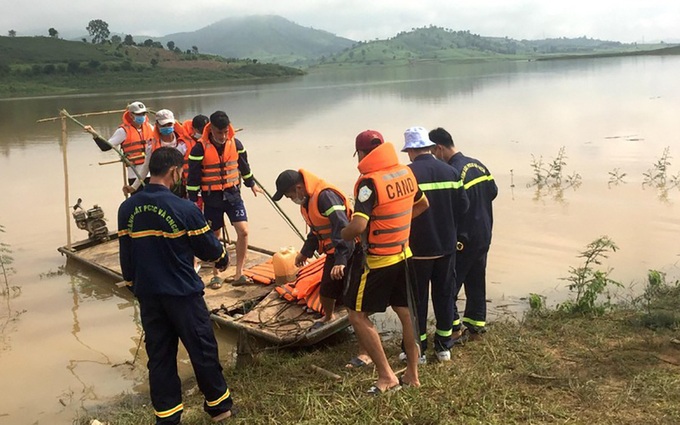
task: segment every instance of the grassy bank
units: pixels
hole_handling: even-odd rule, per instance
[[[652,272],[647,290],[640,298],[626,305],[575,313],[573,308],[547,309],[534,299],[531,310],[523,319],[493,323],[483,340],[468,343],[453,350],[452,362],[437,364],[430,352],[429,363],[420,368],[422,388],[403,388],[400,392],[377,397],[364,394],[376,377],[373,367],[349,371],[343,367],[355,348],[355,340],[348,334],[332,343],[312,350],[259,353],[249,367],[225,370],[240,413],[231,423],[250,424],[371,424],[544,424],[563,423],[586,424],[678,424],[680,420],[680,342],[675,340],[680,294],[678,283],[666,284],[661,274]],[[154,423],[148,396],[123,396],[118,404],[101,408],[78,420],[78,424],[89,424],[92,418],[112,424]],[[192,388],[185,400],[184,424],[209,424],[209,418],[201,411],[202,397]],[[395,370],[401,367],[396,358],[399,351],[397,341],[386,342],[386,348]],[[310,365],[317,365],[341,376],[341,380],[335,381],[313,371]],[[194,386],[190,383],[185,383],[185,390]]]

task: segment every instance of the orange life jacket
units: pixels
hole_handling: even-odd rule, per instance
[[[267,262],[255,265],[249,268],[243,269],[242,273],[246,276],[252,278],[254,282],[262,283],[263,284],[268,285],[275,282],[275,274],[272,260],[270,258]]]
[[[322,214],[319,210],[318,205],[318,198],[320,193],[324,190],[329,189],[333,191],[342,199],[345,209],[345,213],[350,220],[352,212],[350,204],[347,199],[339,189],[327,183],[313,174],[303,169],[298,170],[302,174],[306,192],[309,196],[309,200],[307,206],[300,206],[301,213],[305,221],[318,240],[318,246],[317,251],[320,253],[332,254],[336,251],[331,239],[332,227],[330,219]]]
[[[123,115],[123,122],[119,127],[124,129],[126,133],[126,137],[121,146],[126,157],[135,166],[143,164],[145,160],[146,145],[153,139],[153,130],[148,122],[148,118],[145,118],[145,121],[139,130],[133,125],[134,119],[132,115],[128,110]]]
[[[202,162],[201,192],[222,191],[239,183],[240,179],[238,168],[238,154],[234,138],[235,132],[231,124],[229,124],[226,145],[222,154],[223,155],[219,155],[216,148],[210,140],[210,132],[211,126],[209,123],[204,129],[201,139],[196,143],[202,143],[204,150],[204,156]]]
[[[184,135],[188,138],[192,140],[193,144],[196,144],[197,140],[195,139],[194,138],[194,133],[198,133],[194,127],[194,125],[193,120],[187,120],[182,123],[182,130],[184,131]]]
[[[312,261],[300,269],[296,281],[280,286],[275,288],[281,297],[291,302],[295,302],[299,304],[305,304],[310,308],[320,313],[323,313],[318,292],[323,274],[325,259],[324,255],[319,258]]]
[[[367,248],[368,254],[384,256],[398,254],[408,246],[412,214],[413,198],[418,189],[417,181],[409,167],[399,164],[395,149],[391,143],[385,143],[375,148],[359,163],[358,168],[362,174],[355,185],[355,197],[359,197],[357,191],[361,182],[367,179],[372,180],[375,190],[376,201],[368,224],[367,235]]]

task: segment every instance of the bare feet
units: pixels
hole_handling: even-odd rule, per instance
[[[232,410],[228,410],[228,411],[221,413],[221,414],[214,417],[212,417],[212,422],[216,423],[219,422],[220,422],[229,418],[232,416]]]

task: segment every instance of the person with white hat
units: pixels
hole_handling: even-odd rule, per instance
[[[176,149],[184,156],[185,160],[182,183],[172,189],[173,193],[185,198],[186,192],[185,188],[186,174],[188,170],[187,162],[192,143],[185,135],[181,123],[176,121],[173,112],[167,109],[162,109],[156,112],[156,120],[151,143],[147,144],[146,152],[146,158],[141,170],[140,175],[146,175],[149,171],[149,160],[151,153],[161,147],[171,147]],[[123,193],[133,193],[138,190],[141,184],[140,180],[136,179],[132,185],[123,186]]]
[[[84,130],[94,136],[94,140],[101,151],[107,151],[117,146],[121,146],[124,154],[140,175],[147,176],[147,173],[142,174],[141,170],[146,158],[146,149],[147,145],[153,138],[153,128],[149,123],[147,117],[147,108],[141,101],[135,101],[128,105],[123,115],[121,124],[107,141],[97,135],[96,131],[89,125],[85,126]],[[136,178],[136,174],[132,167],[128,167],[128,184],[132,184]]]
[[[427,196],[430,207],[422,214],[412,220],[409,242],[413,255],[412,262],[416,278],[418,327],[420,332],[421,354],[420,363],[426,363],[428,303],[431,283],[432,302],[436,321],[434,347],[438,361],[449,361],[451,357],[450,348],[458,341],[453,336],[455,273],[457,224],[468,209],[469,201],[466,195],[459,175],[455,169],[436,159],[431,153],[431,148],[436,145],[429,139],[427,130],[422,127],[411,127],[404,132],[405,142],[402,152],[407,153],[411,162],[408,166],[416,177],[419,189]],[[400,357],[405,360],[407,355],[403,352]]]

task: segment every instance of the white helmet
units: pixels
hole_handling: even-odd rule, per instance
[[[148,112],[146,107],[143,103],[139,101],[137,101],[130,103],[127,107],[128,111],[133,114],[139,114]]]

